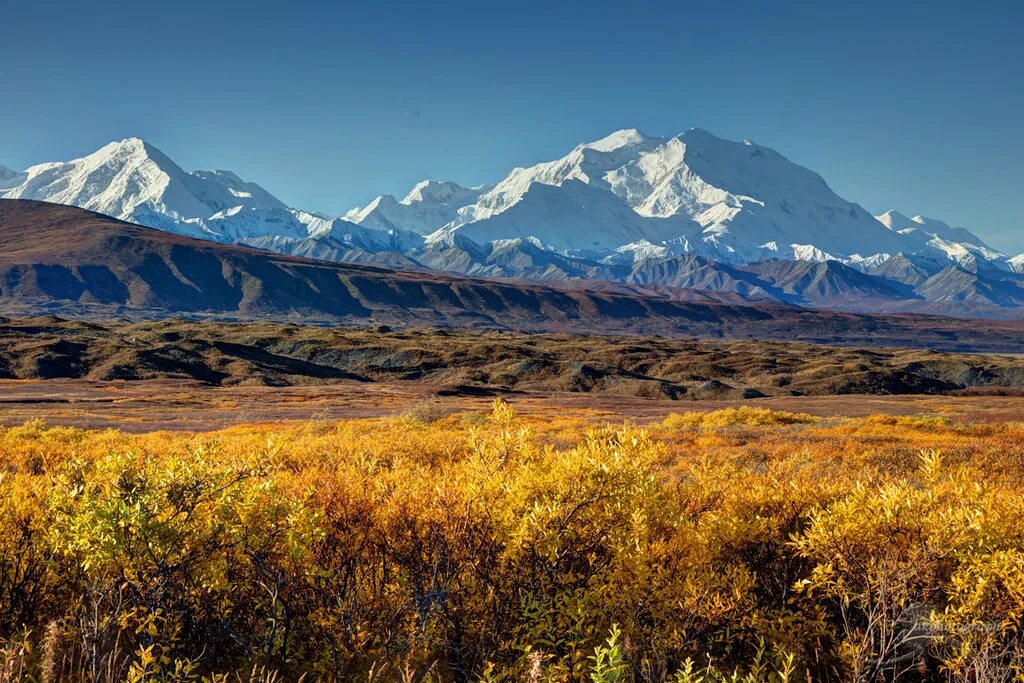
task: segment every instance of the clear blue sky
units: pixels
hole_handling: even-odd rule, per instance
[[[664,136],[698,125],[730,139],[752,138],[823,174],[837,192],[875,212],[892,207],[965,225],[1005,250],[1024,251],[1024,224],[1019,207],[1024,187],[1024,3],[917,3],[531,2],[446,2],[272,3],[180,0],[176,2],[11,2],[2,9],[0,45],[0,163],[16,168],[84,154],[113,139],[137,134],[162,149],[186,168],[229,168],[295,206],[339,213],[384,191],[400,195],[425,176],[474,184],[496,180],[510,168],[560,156],[576,144],[627,126]]]

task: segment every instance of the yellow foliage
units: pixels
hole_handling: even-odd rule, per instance
[[[394,418],[283,425],[240,426],[210,434],[129,434],[27,425],[0,431],[0,671],[43,680],[268,680],[274,679],[376,680],[725,681],[936,679],[982,681],[981,671],[1019,673],[1024,653],[1024,426],[961,424],[935,419],[881,417],[825,421],[806,415],[745,408],[673,416],[647,426],[595,424],[578,419],[522,417],[499,400],[488,417]]]
[[[708,429],[735,426],[776,426],[813,423],[819,419],[807,414],[772,410],[765,408],[742,406],[738,408],[731,408],[708,412],[672,413],[664,421],[664,426],[675,429],[692,428]]]

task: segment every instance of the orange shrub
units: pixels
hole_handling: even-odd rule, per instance
[[[900,418],[830,419],[747,408],[673,416],[647,427],[600,425],[577,419],[522,419],[499,401],[489,417],[438,416],[236,427],[211,434],[129,434],[28,425],[0,430],[0,670],[47,680],[215,680],[238,671],[315,679],[690,681],[732,680],[724,671],[760,680],[1002,680],[1021,671],[1024,605],[1024,426],[966,425],[939,419]]]

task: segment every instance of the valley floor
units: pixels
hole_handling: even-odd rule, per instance
[[[243,424],[267,424],[410,415],[438,417],[457,412],[487,410],[493,395],[445,395],[451,388],[428,383],[344,381],[330,384],[282,387],[216,386],[180,380],[100,381],[57,379],[53,380],[0,380],[0,424],[11,426],[38,419],[49,425],[95,429],[112,428],[136,434],[161,430],[205,432]],[[702,412],[745,406],[800,412],[826,417],[858,417],[880,414],[904,416],[941,416],[956,422],[997,422],[1024,421],[1024,396],[863,395],[791,396],[725,400],[680,401],[590,393],[523,391],[498,394],[526,416],[541,416],[555,414],[598,422],[627,420],[645,424],[680,410]]]

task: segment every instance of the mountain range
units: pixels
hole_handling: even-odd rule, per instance
[[[472,328],[583,334],[631,334],[714,338],[796,340],[846,345],[901,346],[953,350],[1022,352],[1024,320],[981,321],[916,315],[884,315],[815,310],[771,301],[750,301],[737,294],[674,287],[589,280],[535,281],[501,278],[470,278],[435,272],[411,272],[358,264],[330,262],[188,237],[133,224],[79,208],[29,200],[0,199],[0,315],[57,314],[89,319],[159,319],[272,320],[309,325],[346,326]],[[47,361],[64,367],[82,354],[74,343],[63,342],[46,350]],[[198,361],[176,347],[170,337],[152,362],[180,365]],[[301,355],[302,349],[285,350],[295,341],[284,340],[278,351],[290,357]],[[395,357],[396,369],[405,361]]]
[[[241,244],[306,258],[480,277],[543,280],[602,280],[633,286],[682,288],[729,294],[756,301],[856,311],[938,313],[969,316],[1016,317],[1024,314],[1024,255],[1008,258],[972,232],[937,220],[890,211],[876,216],[837,195],[819,175],[756,143],[723,140],[700,128],[669,137],[651,137],[634,130],[621,130],[594,142],[579,145],[562,158],[511,171],[494,184],[466,188],[454,182],[422,181],[401,199],[385,194],[341,216],[288,206],[261,187],[225,170],[186,172],[153,145],[134,137],[114,142],[81,159],[40,164],[19,173],[0,166],[0,197],[73,205],[144,226],[208,241]]]

